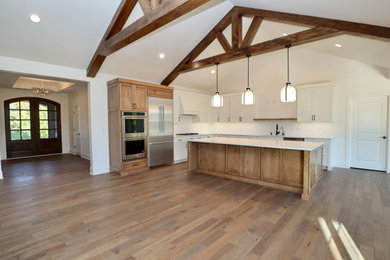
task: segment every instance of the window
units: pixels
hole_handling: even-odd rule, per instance
[[[57,124],[57,115],[56,106],[50,103],[45,102],[40,100],[39,105],[39,129],[40,139],[47,139],[56,138],[58,137]]]
[[[11,140],[31,140],[31,128],[30,105],[30,101],[26,100],[20,100],[22,101],[17,101],[9,104],[10,131]]]

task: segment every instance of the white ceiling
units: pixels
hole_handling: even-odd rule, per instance
[[[107,58],[100,72],[152,82],[161,82],[170,72],[232,7],[236,5],[346,20],[390,27],[390,19],[388,15],[390,8],[390,0],[319,0],[315,1],[309,0],[255,0],[213,0],[204,6],[195,10],[174,22],[122,49]],[[85,69],[96,49],[120,1],[73,0],[61,1],[37,0],[23,0],[13,1],[0,1],[0,55]],[[305,45],[303,47],[359,61],[390,69],[390,42],[381,41],[345,35]],[[215,80],[209,68],[180,75],[171,85],[208,89],[213,88]],[[291,33],[304,29],[283,24],[264,22],[257,37],[257,42],[279,37],[282,32]],[[214,43],[202,56],[216,55],[222,51],[218,43]],[[221,75],[221,81],[238,68],[240,62],[233,62]],[[38,13],[42,23],[34,24],[28,20],[29,13]],[[143,15],[138,5],[129,19],[128,24]],[[167,57],[161,61],[158,57],[159,52],[164,52]],[[244,32],[248,26],[251,20],[244,20]],[[343,44],[343,48],[334,48],[336,42]]]

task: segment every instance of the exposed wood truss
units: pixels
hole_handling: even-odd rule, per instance
[[[208,67],[217,63],[223,63],[243,58],[247,55],[257,55],[282,49],[287,45],[294,46],[320,40],[342,34],[349,34],[372,38],[390,39],[390,28],[378,26],[324,18],[257,9],[241,7],[235,6],[176,67],[161,83],[163,85],[169,85],[177,78],[179,74]],[[252,44],[253,40],[261,25],[263,18],[267,20],[311,27],[310,29],[256,44]],[[194,61],[216,38],[223,47],[225,53],[200,60]],[[245,36],[242,35],[242,16],[248,17],[252,17],[252,22]],[[232,33],[231,46],[222,33],[230,24],[232,28]]]
[[[143,10],[145,15],[125,28],[122,29],[131,13],[138,0],[122,0],[108,28],[95,53],[87,69],[87,77],[95,77],[107,56],[135,41],[156,30],[187,13],[211,0],[139,0],[140,5]]]

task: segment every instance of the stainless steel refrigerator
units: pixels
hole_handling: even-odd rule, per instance
[[[149,97],[148,100],[148,109],[149,149],[149,167],[165,164],[172,164],[173,162],[173,103],[172,99]]]

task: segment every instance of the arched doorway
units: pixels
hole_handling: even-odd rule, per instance
[[[58,153],[62,153],[61,128],[61,121],[60,104],[56,102],[47,99],[30,97],[22,97],[4,101],[6,142],[7,149],[7,158],[13,158],[49,154]]]

